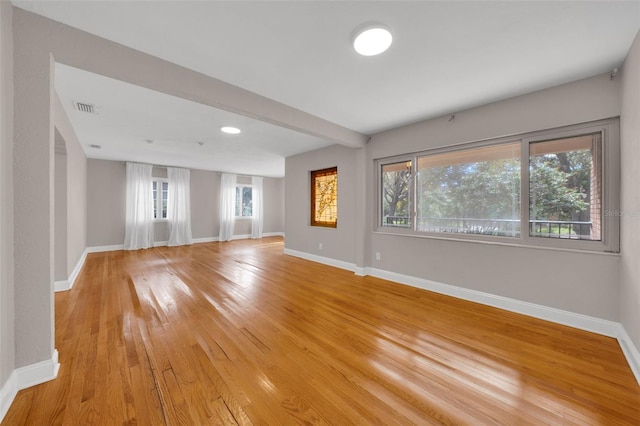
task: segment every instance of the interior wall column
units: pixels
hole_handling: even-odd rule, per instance
[[[46,35],[31,31],[20,18],[20,14],[15,13],[13,22],[14,28],[14,150],[13,154],[14,206],[14,254],[16,367],[22,367],[51,359],[54,351],[53,247],[54,243],[54,134],[52,108],[53,93],[53,59],[50,53],[41,47],[46,44],[41,39]]]

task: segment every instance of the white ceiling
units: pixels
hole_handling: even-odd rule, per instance
[[[221,110],[57,63],[55,74],[55,85],[64,108],[85,151],[90,158],[129,161],[272,177],[283,177],[285,157],[331,145],[329,141]],[[82,112],[74,107],[74,101],[95,104],[98,115]],[[233,126],[242,129],[242,133],[238,135],[225,134],[220,131],[221,126]],[[90,145],[100,145],[99,149]]]
[[[13,1],[17,6],[192,69],[365,134],[445,114],[610,71],[620,66],[640,26],[640,1],[484,2],[384,1],[234,1],[132,1],[110,2],[88,1]],[[131,138],[179,139],[183,132],[186,147],[192,137],[205,138],[180,127],[180,122],[193,119],[182,115],[184,101],[169,97],[172,101],[160,102],[166,110],[154,111],[155,103],[140,111],[112,112],[123,119],[147,121],[147,131],[158,130],[154,135],[142,135],[144,129],[135,123],[117,121],[93,126],[87,121],[78,133],[84,146],[86,138],[99,139],[106,126],[112,137]],[[351,47],[352,32],[366,22],[382,22],[393,31],[394,43],[388,51],[377,57],[359,57]],[[281,170],[286,149],[314,149],[323,143],[298,134],[302,143],[286,148],[278,141]],[[77,100],[121,108],[111,92]],[[161,118],[173,103],[174,126],[158,127],[163,120],[146,120],[144,113]],[[87,76],[87,87],[76,85],[84,93],[92,93],[96,82]],[[135,96],[133,88],[121,89],[121,96]],[[58,88],[61,96],[72,97],[62,87]],[[71,116],[72,124],[80,129],[80,122]],[[274,135],[266,133],[261,139],[262,143]],[[191,153],[183,152],[186,166]],[[202,117],[212,117],[202,108]],[[214,116],[222,112],[210,109]]]

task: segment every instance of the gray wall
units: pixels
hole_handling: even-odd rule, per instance
[[[217,172],[198,170],[191,170],[190,177],[191,192],[190,194],[191,204],[192,234],[194,239],[203,238],[209,238],[219,235],[219,200],[220,174]]]
[[[56,154],[55,169],[55,201],[66,203],[64,208],[56,205],[55,214],[64,214],[65,225],[57,223],[61,219],[56,216],[56,225],[54,235],[55,247],[66,250],[65,256],[56,254],[55,280],[67,280],[81,259],[87,244],[87,159],[75,132],[70,123],[58,96],[56,94],[54,115],[55,127],[55,144],[64,146],[64,159],[59,159],[60,154]],[[59,272],[58,263],[64,257],[64,273]],[[58,180],[64,180],[64,188],[58,188]],[[64,171],[58,169],[58,159],[63,164]],[[58,194],[58,190],[63,191],[65,194]],[[60,233],[57,226],[61,226]],[[64,239],[64,243],[57,240]]]
[[[54,163],[55,175],[55,187],[54,191],[55,195],[55,209],[54,213],[55,217],[54,236],[54,277],[55,281],[60,281],[67,280],[68,276],[67,267],[67,159],[66,152],[60,152],[63,150],[58,147],[59,142],[64,148],[64,141],[58,141],[58,138],[63,139],[56,131],[56,150]]]
[[[0,201],[0,352],[0,389],[4,386],[15,367],[15,345],[13,251],[13,154],[13,74],[12,7],[10,3],[2,1],[0,5]]]
[[[121,245],[124,240],[126,189],[126,167],[124,162],[89,159],[87,177],[87,202],[88,230],[87,247],[95,247]],[[220,173],[211,171],[190,170],[192,232],[194,238],[214,238],[219,236],[219,207]],[[283,179],[273,178],[264,178],[264,191],[265,195],[264,208],[265,222],[264,220],[264,233],[283,233]],[[167,240],[167,223],[160,221],[155,223],[154,234],[155,242],[163,242]],[[250,220],[241,220],[236,223],[233,234],[238,236],[250,234]],[[166,177],[166,167],[153,167],[153,177]]]
[[[370,236],[370,251],[366,253],[368,264],[376,268],[551,307],[614,321],[618,320],[618,298],[619,256],[538,249],[387,235],[373,232]],[[368,229],[374,229],[377,208],[375,189],[374,159],[459,143],[557,127],[616,116],[620,114],[618,98],[618,80],[611,81],[607,74],[456,113],[453,122],[447,116],[406,126],[374,135],[367,145],[368,169],[367,167]],[[374,252],[381,252],[381,261],[375,261]],[[532,265],[544,265],[531,273]]]
[[[285,196],[284,189],[284,179],[265,178],[263,182],[263,207],[265,212],[269,212],[265,215],[263,229],[264,232],[284,232],[285,226],[285,207],[284,200]]]
[[[125,230],[126,172],[126,166],[124,162],[89,159],[87,165],[87,247],[93,247],[119,245],[124,243]]]
[[[18,368],[51,359],[54,351],[54,282],[53,277],[54,257],[54,102],[52,49],[46,44],[47,35],[34,32],[28,23],[23,21],[24,14],[13,8],[14,66],[14,141],[13,154],[14,234],[21,237],[14,240],[15,361]]]
[[[285,233],[286,237],[285,244],[286,248],[351,263],[357,263],[357,210],[356,206],[357,194],[357,164],[358,150],[337,145],[334,145],[323,149],[288,157],[285,164]],[[338,222],[336,228],[310,227],[310,172],[335,166],[338,168]],[[324,249],[319,249],[321,242]]]
[[[621,217],[621,283],[619,303],[620,307],[620,321],[635,344],[636,348],[640,349],[640,190],[638,186],[640,179],[640,169],[637,164],[640,157],[640,32],[634,42],[622,70],[621,99],[622,108],[621,123],[621,210],[628,213]]]

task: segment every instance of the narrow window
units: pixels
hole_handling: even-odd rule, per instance
[[[236,192],[235,215],[237,217],[252,217],[253,213],[252,210],[252,186],[236,186]]]
[[[153,219],[158,220],[167,219],[168,191],[168,181],[164,180],[157,179],[152,182],[153,211]]]
[[[153,202],[153,218],[157,220],[157,214],[158,208],[157,210],[158,202],[158,181],[154,181],[152,182],[153,186],[152,190]]]
[[[161,211],[161,215],[162,219],[166,219],[167,217],[168,195],[168,182],[163,180],[162,185],[162,190]]]
[[[529,235],[533,237],[601,241],[602,182],[602,151],[601,132],[591,134],[533,143],[529,144],[529,202],[530,218]]]
[[[338,182],[337,167],[326,169],[311,172],[311,226],[319,226],[337,228],[337,208]]]

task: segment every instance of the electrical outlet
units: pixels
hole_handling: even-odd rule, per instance
[[[321,243],[320,242],[318,247],[320,251],[321,250],[323,249],[323,244]]]
[[[376,260],[379,261],[381,260],[381,256],[380,252],[376,252],[375,255]]]

